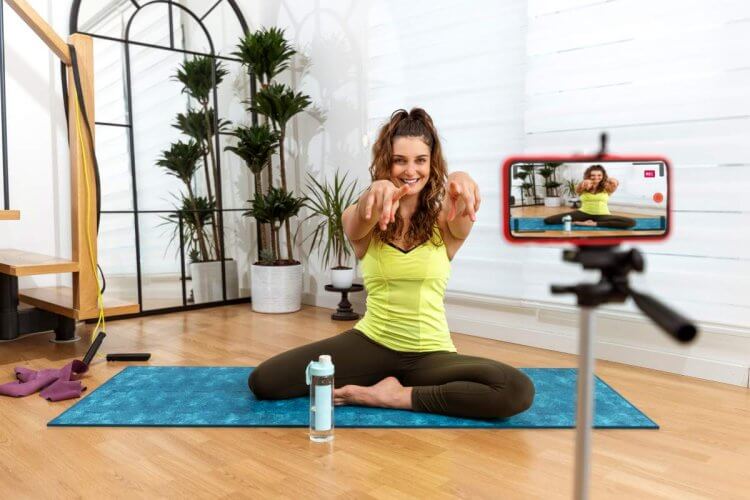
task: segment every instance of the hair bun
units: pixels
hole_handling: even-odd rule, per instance
[[[426,123],[432,124],[432,120],[430,116],[423,108],[416,107],[412,108],[409,114],[409,117],[414,120],[418,120],[422,121]]]
[[[394,111],[391,116],[390,121],[393,121],[398,118],[404,118],[409,116],[409,113],[404,109],[399,109],[395,111]]]

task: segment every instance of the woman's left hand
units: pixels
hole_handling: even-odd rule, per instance
[[[479,209],[481,202],[481,198],[478,185],[469,175],[463,172],[454,172],[448,176],[448,182],[447,195],[449,204],[448,221],[452,221],[456,216],[461,207],[461,202],[463,202],[463,212],[457,215],[464,216],[469,216],[473,223],[476,221],[476,213]]]

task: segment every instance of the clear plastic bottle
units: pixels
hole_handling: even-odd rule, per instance
[[[572,230],[572,218],[570,215],[566,215],[562,217],[562,221],[564,226],[564,231],[569,232]]]
[[[333,400],[334,378],[334,367],[330,355],[321,355],[318,360],[309,363],[306,370],[306,382],[310,387],[310,422],[309,433],[311,441],[320,442],[327,442],[334,439],[334,409]]]

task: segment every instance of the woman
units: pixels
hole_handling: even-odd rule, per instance
[[[576,225],[605,227],[621,229],[628,229],[636,225],[636,221],[630,218],[611,215],[608,206],[609,197],[617,190],[619,183],[616,178],[608,177],[603,165],[591,165],[584,173],[584,179],[576,188],[576,192],[581,198],[581,209],[571,212],[551,216],[544,219],[545,224],[561,224],[564,216],[569,214],[572,218],[572,222]]]
[[[307,393],[304,374],[306,365],[321,354],[331,354],[336,367],[334,401],[336,405],[350,404],[410,410],[473,418],[509,417],[530,408],[535,392],[531,379],[517,369],[493,360],[458,354],[451,340],[444,311],[443,298],[450,272],[450,261],[469,235],[480,203],[478,186],[467,173],[457,172],[448,175],[437,132],[429,115],[423,109],[415,108],[410,111],[398,110],[381,130],[373,149],[373,160],[370,171],[373,182],[356,203],[345,210],[342,219],[345,232],[360,260],[368,294],[366,315],[351,329],[331,338],[290,350],[265,361],[251,373],[249,387],[259,399],[278,399],[302,396]]]

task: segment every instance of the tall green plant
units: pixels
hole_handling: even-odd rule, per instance
[[[221,63],[208,56],[196,56],[191,59],[184,60],[178,69],[175,79],[183,84],[183,91],[198,102],[202,111],[201,115],[192,114],[184,115],[183,123],[189,131],[188,136],[200,132],[204,133],[205,140],[199,141],[206,146],[209,161],[205,173],[208,199],[213,201],[216,192],[216,204],[218,208],[222,208],[221,192],[215,188],[215,181],[218,175],[218,169],[214,147],[214,138],[229,122],[221,121],[218,128],[214,126],[214,115],[213,110],[209,108],[209,103],[216,88],[228,73]],[[220,249],[217,224],[212,224],[214,244],[215,248]],[[202,115],[204,126],[200,127],[197,122]],[[180,119],[178,114],[177,123],[180,126]]]
[[[313,218],[321,218],[315,229],[306,239],[311,239],[311,250],[318,248],[324,266],[335,262],[338,268],[344,267],[344,260],[349,258],[352,252],[344,231],[342,220],[342,216],[345,209],[356,201],[355,190],[357,181],[346,183],[347,173],[341,178],[337,170],[332,185],[327,182],[321,183],[308,173],[309,181],[307,188],[309,194],[307,206],[313,213],[304,219],[306,221]]]
[[[292,57],[296,52],[285,38],[283,29],[272,27],[259,29],[240,40],[237,49],[233,54],[242,60],[252,78],[257,78],[261,88],[254,96],[248,107],[249,111],[260,114],[278,134],[281,186],[282,191],[287,191],[284,144],[286,133],[286,125],[293,116],[302,111],[310,105],[309,97],[301,93],[295,93],[292,89],[271,81],[289,67]],[[289,218],[284,221],[286,236],[287,253],[289,258],[293,262],[293,248]],[[274,188],[273,169],[269,167],[269,189]]]

